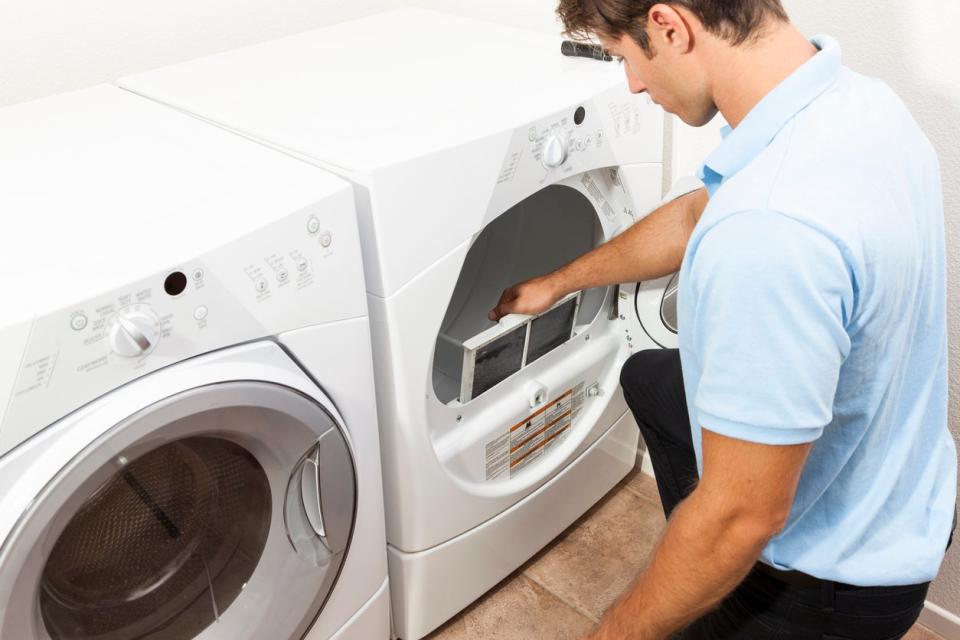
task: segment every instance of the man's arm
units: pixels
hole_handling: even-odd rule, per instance
[[[546,310],[555,302],[570,293],[590,288],[628,282],[637,282],[669,275],[679,269],[691,234],[708,201],[706,189],[700,189],[665,204],[615,238],[552,273],[516,285],[505,291],[496,307],[490,311],[490,319],[494,320],[511,313],[535,314]]]
[[[703,429],[703,474],[697,488],[674,512],[647,568],[627,595],[609,611],[589,640],[661,640],[682,629],[720,603],[747,575],[768,542],[786,523],[803,467],[812,445],[771,446],[751,443],[722,436]]]

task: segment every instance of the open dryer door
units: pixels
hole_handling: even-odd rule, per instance
[[[5,538],[0,553],[0,637],[21,640],[207,640],[228,638],[239,640],[299,640],[311,626],[335,584],[351,538],[356,508],[356,480],[352,458],[337,411],[320,392],[310,397],[281,383],[229,379],[172,394],[111,425],[97,406],[125,401],[112,396],[52,426],[24,457],[44,464],[25,465],[19,483],[24,494],[35,497]],[[138,399],[138,393],[162,371],[112,395]]]

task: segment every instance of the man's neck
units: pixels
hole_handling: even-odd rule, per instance
[[[714,102],[728,123],[735,128],[759,102],[777,86],[817,53],[817,49],[792,24],[777,24],[772,26],[760,41],[734,46],[720,40],[712,44],[716,51],[709,52],[710,73]]]

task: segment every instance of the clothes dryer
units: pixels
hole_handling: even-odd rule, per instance
[[[330,170],[352,181],[357,194],[377,376],[395,634],[407,640],[424,636],[521,565],[611,489],[634,465],[638,433],[618,385],[620,366],[634,350],[658,347],[637,320],[636,283],[584,292],[540,318],[508,317],[497,326],[486,318],[505,287],[552,270],[621,232],[660,202],[662,191],[663,112],[645,96],[631,95],[618,65],[560,56],[560,38],[426,10],[403,9],[123,79],[123,87]],[[642,289],[662,298],[665,281]]]
[[[0,211],[0,281],[5,295],[0,314],[0,637],[19,640],[330,640],[367,640],[390,637],[379,451],[366,303],[352,192],[348,184],[324,172],[107,85],[0,110]]]

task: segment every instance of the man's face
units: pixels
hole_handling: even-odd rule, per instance
[[[637,94],[646,92],[653,101],[691,126],[701,126],[709,122],[718,112],[708,91],[703,71],[698,64],[696,55],[688,51],[681,53],[672,47],[653,44],[648,54],[630,35],[623,35],[616,38],[600,36],[601,44],[609,54],[621,60],[627,79],[630,91]]]

